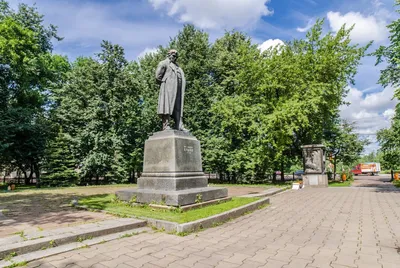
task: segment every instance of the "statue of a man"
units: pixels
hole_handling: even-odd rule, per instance
[[[183,112],[184,95],[186,83],[183,70],[180,68],[176,62],[178,57],[178,52],[173,49],[167,53],[167,58],[159,63],[156,72],[156,80],[160,85],[160,89],[158,103],[158,114],[161,118],[163,123],[163,130],[167,130],[171,129],[170,124],[170,117],[174,118],[175,125],[174,129],[178,130],[185,131],[182,120]]]

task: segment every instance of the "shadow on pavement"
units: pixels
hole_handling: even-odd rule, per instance
[[[111,218],[112,216],[99,213],[84,211],[79,211],[70,207],[69,205],[72,200],[80,197],[79,195],[42,193],[34,193],[36,194],[0,195],[0,203],[4,217],[0,221],[0,238],[14,233],[17,231],[21,231],[32,228],[47,229],[51,229],[63,227],[86,222]]]

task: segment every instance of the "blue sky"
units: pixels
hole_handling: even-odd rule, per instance
[[[352,34],[354,42],[364,46],[369,40],[374,40],[370,53],[380,45],[388,45],[387,23],[399,17],[393,6],[395,0],[233,0],[8,0],[13,8],[19,3],[36,4],[40,12],[45,15],[45,21],[58,26],[60,35],[66,38],[55,46],[55,53],[67,55],[71,60],[81,55],[90,56],[99,51],[99,44],[104,39],[121,45],[125,48],[128,59],[133,60],[147,52],[151,52],[159,45],[167,44],[170,37],[175,36],[185,23],[192,23],[199,28],[209,32],[211,42],[221,36],[225,30],[237,29],[246,32],[261,49],[281,42],[304,37],[306,32],[318,17],[326,19],[325,31],[337,31],[342,24],[356,25]],[[395,90],[391,87],[383,88],[377,84],[380,71],[384,66],[376,66],[374,57],[365,57],[356,77],[356,84],[351,86],[347,101],[352,104],[341,108],[341,117],[356,123],[358,133],[370,138],[373,143],[366,149],[366,153],[378,148],[374,135],[377,130],[389,126],[396,102],[391,99]]]

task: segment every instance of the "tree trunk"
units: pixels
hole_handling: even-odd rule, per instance
[[[31,184],[33,180],[33,176],[34,170],[33,164],[31,164],[30,167],[29,184]]]
[[[222,183],[224,178],[224,174],[223,171],[218,171],[217,174],[217,179],[218,183]]]
[[[36,180],[36,187],[39,188],[41,187],[40,180],[40,169],[38,164],[36,163],[34,164],[33,164]]]
[[[25,186],[26,185],[30,184],[29,183],[29,179],[27,175],[26,171],[21,169],[21,170],[24,175]]]
[[[97,173],[96,178],[96,185],[99,185],[99,175]]]
[[[282,160],[281,165],[281,169],[280,167],[281,171],[280,169],[281,173],[281,182],[285,182],[284,171],[284,164]]]
[[[129,172],[129,176],[128,181],[130,184],[133,183],[133,178],[132,177],[134,173],[131,169]]]
[[[391,171],[391,181],[390,179],[391,182],[394,181],[394,172],[392,168]]]
[[[336,155],[334,159],[334,164],[333,177],[333,181],[336,181]]]

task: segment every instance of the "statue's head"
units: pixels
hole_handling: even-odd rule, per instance
[[[170,51],[169,49],[167,56],[171,61],[175,63],[178,57],[178,53],[177,50],[173,49],[171,49]]]

